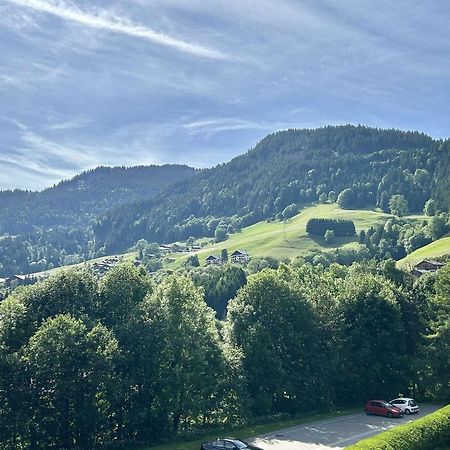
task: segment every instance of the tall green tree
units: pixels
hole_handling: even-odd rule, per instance
[[[405,365],[405,332],[402,320],[401,310],[395,296],[395,287],[381,277],[366,273],[360,269],[350,274],[340,286],[338,316],[341,320],[340,327],[341,331],[340,344],[342,350],[341,361],[341,370],[346,372],[343,382],[336,385],[336,389],[344,395],[339,401],[362,401],[367,398],[376,397],[381,398],[388,395],[394,395],[401,392],[407,382],[403,369]]]
[[[173,432],[177,431],[182,424],[201,416],[205,422],[222,407],[226,397],[231,396],[233,391],[225,392],[223,388],[233,366],[227,362],[213,310],[207,306],[201,294],[189,278],[171,276],[163,282],[152,295],[147,297],[143,306],[145,320],[151,333],[156,337],[157,345],[152,351],[156,353],[157,363],[156,383],[155,387],[157,402],[154,406],[156,415],[165,417]],[[239,401],[235,406],[229,405],[231,415]]]
[[[111,376],[113,358],[118,351],[118,345],[114,335],[101,325],[89,328],[80,320],[68,315],[59,315],[44,322],[23,350],[22,362],[29,379],[31,393],[30,412],[30,448],[91,448],[96,441],[98,428],[105,417],[102,416],[106,406],[102,404]]]
[[[135,267],[131,264],[121,264],[110,271],[104,276],[100,282],[99,289],[99,313],[102,323],[113,329],[117,330],[127,325],[129,319],[135,312],[138,305],[144,298],[147,294],[152,292],[153,288],[153,283],[150,277],[141,269]]]
[[[430,199],[425,203],[423,212],[428,216],[434,216],[436,213],[436,204],[435,200],[431,199]]]
[[[68,270],[59,272],[42,283],[22,291],[17,294],[20,299],[26,306],[27,312],[33,323],[32,330],[36,330],[45,319],[61,314],[70,314],[76,317],[82,317],[95,316],[95,312],[97,308],[97,281],[87,269],[70,269]]]
[[[450,397],[450,265],[447,265],[438,272],[435,284],[435,289],[436,293],[431,302],[431,320],[429,326],[423,353],[425,366],[425,376],[429,389],[436,398],[448,400]]]
[[[395,194],[397,195],[392,196],[389,202],[389,206],[391,213],[399,217],[401,217],[405,216],[408,212],[409,208],[408,207],[408,203],[404,196],[399,194]]]
[[[231,342],[243,350],[244,358],[244,365],[252,409],[255,414],[264,414],[277,411],[293,411],[307,409],[313,405],[315,400],[315,366],[317,362],[317,342],[315,338],[313,315],[307,303],[301,294],[290,287],[276,271],[265,270],[253,277],[230,304],[228,313]]]
[[[448,215],[445,213],[441,213],[434,216],[428,226],[428,232],[433,241],[438,239],[445,235],[448,231],[450,227],[448,223]]]

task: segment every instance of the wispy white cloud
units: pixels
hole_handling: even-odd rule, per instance
[[[127,19],[113,15],[105,11],[97,10],[94,12],[87,12],[73,6],[63,1],[33,0],[7,0],[19,6],[31,8],[37,11],[54,15],[66,20],[75,22],[89,27],[127,35],[148,40],[154,43],[174,48],[180,51],[200,57],[215,59],[229,59],[229,56],[219,51],[200,44],[190,42],[170,36],[166,34],[158,32],[146,26],[134,23]]]
[[[32,157],[37,160],[53,161],[57,165],[62,163],[66,166],[75,168],[96,166],[101,164],[94,148],[86,148],[82,146],[73,146],[69,144],[56,142],[31,131],[25,131],[21,137],[27,149],[32,151]]]
[[[259,130],[267,130],[267,124],[235,118],[221,118],[219,119],[215,119],[197,120],[181,124],[181,129],[185,131],[190,135],[203,134],[210,136],[218,132],[250,129]]]
[[[4,5],[0,7],[0,24],[4,25],[15,30],[23,30],[30,27],[35,27],[36,23],[34,19],[31,14],[29,14],[22,10],[18,10],[17,8],[12,5]]]
[[[74,119],[65,121],[52,124],[47,127],[49,131],[62,131],[76,129],[81,128],[89,124],[90,122],[88,119],[84,118],[76,118]]]

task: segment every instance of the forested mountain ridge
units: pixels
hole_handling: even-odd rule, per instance
[[[159,166],[113,167],[101,167],[88,171],[40,192],[34,192],[17,190],[11,191],[0,191],[0,276],[39,271],[58,266],[79,262],[86,258],[94,257],[94,240],[91,224],[98,214],[116,206],[152,197],[171,184],[194,175],[196,170],[187,166],[177,165]]]
[[[115,206],[153,197],[169,185],[175,182],[191,176],[195,173],[195,169],[182,165],[165,165],[163,166],[101,167],[86,171],[68,180],[64,180],[50,188],[37,192],[18,190],[10,191],[0,191],[0,200],[2,207],[0,211],[0,234],[14,234],[32,231],[37,226],[51,226],[78,223],[86,223],[93,217]]]
[[[347,190],[348,203],[355,209],[376,205],[387,212],[390,198],[398,193],[404,196],[411,211],[421,211],[429,198],[435,198],[441,209],[448,209],[448,181],[444,179],[448,173],[450,147],[449,142],[436,141],[422,133],[375,129],[362,126],[345,125],[313,129],[279,131],[264,138],[250,151],[214,168],[206,170],[162,193],[152,200],[109,211],[100,217],[94,228],[97,248],[105,247],[107,251],[115,251],[127,247],[140,238],[161,242],[168,242],[207,235],[213,236],[217,227],[230,227],[230,223],[219,219],[234,217],[230,228],[247,226],[260,220],[279,215],[290,203],[306,204],[319,200],[325,196],[333,201],[342,191]]]

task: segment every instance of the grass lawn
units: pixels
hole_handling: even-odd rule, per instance
[[[293,419],[262,424],[244,427],[223,432],[216,432],[210,435],[206,435],[202,438],[197,440],[182,442],[172,442],[167,444],[149,447],[141,450],[199,450],[201,443],[205,441],[213,440],[220,436],[231,436],[244,439],[255,437],[262,434],[281,429],[314,421],[353,413],[361,410],[361,408],[352,408],[328,413],[318,414],[311,414],[298,417]]]
[[[402,268],[409,267],[422,260],[427,258],[430,259],[446,255],[450,255],[450,236],[442,238],[427,245],[416,250],[401,260],[397,262],[397,266]]]
[[[297,215],[285,223],[276,222],[270,223],[263,221],[247,227],[240,232],[232,235],[224,242],[209,244],[197,252],[201,263],[204,264],[206,257],[211,254],[220,255],[221,249],[227,248],[229,254],[238,249],[246,250],[251,256],[272,256],[279,259],[286,258],[291,258],[302,255],[313,249],[330,250],[339,247],[351,247],[356,245],[357,238],[337,238],[333,245],[327,246],[323,239],[311,239],[306,233],[306,224],[310,218],[323,218],[346,219],[354,221],[357,233],[361,230],[366,230],[372,226],[382,224],[392,216],[384,213],[372,210],[343,210],[336,204],[321,204],[305,208]],[[165,267],[173,269],[180,266],[186,255],[177,255],[173,257],[174,261]],[[410,216],[414,220],[423,220],[423,216]]]

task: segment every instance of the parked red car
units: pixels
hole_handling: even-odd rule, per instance
[[[380,415],[390,417],[400,417],[403,415],[403,411],[399,408],[383,400],[372,400],[367,402],[365,406],[365,411],[367,415]]]

